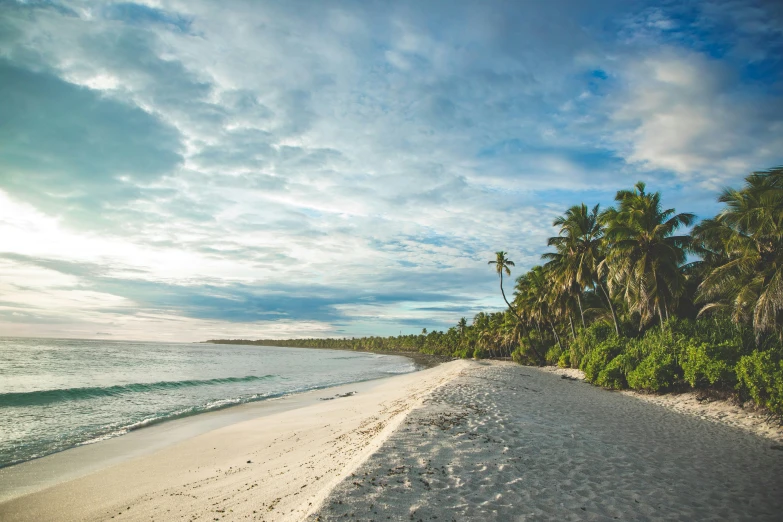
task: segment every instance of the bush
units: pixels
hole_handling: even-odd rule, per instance
[[[627,381],[629,386],[634,389],[641,390],[647,390],[655,392],[665,391],[673,386],[677,381],[681,380],[682,372],[674,353],[670,352],[665,349],[660,349],[653,352],[640,362],[638,366],[627,374]]]
[[[783,414],[783,362],[779,353],[774,353],[770,351],[756,352],[742,357],[737,365],[738,386],[743,395],[748,395],[758,404],[767,408],[774,413]]]
[[[581,331],[568,350],[560,353],[557,362],[560,367],[578,367],[583,370],[588,381],[604,387],[618,389],[628,387],[639,390],[662,392],[687,381],[692,387],[717,386],[737,389],[742,396],[751,398],[758,404],[776,413],[783,414],[783,350],[778,339],[762,338],[757,345],[751,328],[747,325],[736,325],[727,317],[713,317],[694,320],[671,319],[662,327],[651,328],[640,338],[617,337],[611,324],[596,323]],[[556,352],[553,348],[546,355],[550,362]]]
[[[557,365],[562,368],[571,368],[570,349],[562,352],[557,362]]]
[[[553,365],[557,364],[563,351],[562,352],[561,347],[556,344],[546,352],[545,357],[546,364]]]
[[[528,347],[524,345],[520,345],[511,355],[512,360],[518,364],[538,366],[538,362],[533,352]]]
[[[681,358],[681,364],[685,380],[694,388],[710,385],[715,385],[730,389],[735,386],[737,381],[736,370],[736,365],[741,355],[732,343],[725,342],[715,345],[697,341],[693,339],[683,340],[683,346]]]
[[[623,352],[625,345],[625,340],[618,337],[613,333],[603,341],[599,343],[582,358],[580,367],[585,373],[586,379],[590,382],[595,382],[599,374],[608,364],[612,360]]]
[[[471,348],[463,348],[454,352],[453,352],[452,356],[462,358],[464,359],[472,357],[473,351]]]
[[[485,349],[481,347],[476,347],[473,352],[473,358],[476,359],[484,359],[488,357],[489,356],[489,352]]]
[[[682,379],[682,370],[678,362],[681,349],[680,342],[682,336],[674,333],[669,327],[651,329],[641,338],[631,341],[623,362],[629,387],[639,390],[647,390],[657,392],[666,390]]]
[[[612,326],[602,323],[596,323],[580,331],[576,338],[571,344],[569,351],[569,359],[572,368],[581,368],[583,360],[592,350],[611,336],[616,336]]]
[[[719,315],[694,320],[670,319],[665,326],[675,335],[712,346],[724,345],[728,349],[739,354],[748,354],[756,349],[756,341],[752,329],[746,325],[737,325],[728,317]]]
[[[603,387],[615,389],[621,389],[629,387],[626,379],[625,362],[622,354],[610,361],[600,372],[595,380],[595,384]]]
[[[538,365],[542,362],[537,359],[535,352],[542,355],[547,363],[554,364],[557,359],[557,355],[552,362],[548,354],[553,348],[558,349],[557,345],[547,338],[541,336],[536,330],[532,330],[519,339],[519,345],[518,349],[522,354],[526,354],[527,360],[524,364]]]

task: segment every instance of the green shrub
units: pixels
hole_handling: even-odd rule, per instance
[[[659,392],[665,391],[680,383],[687,382],[693,387],[709,386],[736,387],[741,393],[774,412],[783,413],[783,356],[778,339],[764,338],[757,347],[752,329],[747,325],[736,325],[728,317],[714,316],[695,320],[672,319],[662,327],[651,328],[641,337],[616,337],[612,325],[597,323],[580,332],[568,351],[559,354],[558,365],[578,367],[584,371],[588,381],[608,388],[629,388]],[[555,352],[551,349],[546,358],[550,361]]]
[[[554,365],[558,363],[560,357],[563,352],[559,345],[555,344],[546,352],[545,357],[546,363],[549,365]]]
[[[625,345],[625,340],[613,334],[596,345],[592,350],[588,351],[581,361],[580,367],[585,373],[586,379],[590,382],[595,382],[601,370],[607,366],[610,361],[622,353]]]
[[[646,332],[644,336],[636,339],[630,339],[627,343],[625,352],[615,363],[614,382],[623,383],[616,374],[621,372],[624,376],[628,386],[634,389],[656,391],[661,391],[670,387],[681,379],[682,371],[678,364],[680,348],[678,343],[681,336],[675,334],[668,328],[656,327]]]
[[[463,358],[464,359],[472,357],[473,351],[471,348],[463,348],[453,352],[452,356],[455,357]]]
[[[571,368],[570,349],[562,352],[558,360],[557,365],[562,368]]]
[[[779,353],[774,353],[770,351],[756,352],[742,357],[737,365],[738,386],[744,395],[748,395],[758,404],[767,408],[774,413],[783,414],[783,362]]]
[[[536,358],[532,351],[528,347],[524,345],[520,345],[511,355],[512,360],[518,364],[529,365],[537,365],[538,363]]]
[[[736,370],[736,365],[741,355],[736,349],[736,346],[729,342],[724,342],[717,345],[710,344],[692,339],[683,340],[683,346],[680,363],[682,367],[685,380],[693,387],[698,387],[710,385],[716,385],[726,388],[735,386],[737,381]]]
[[[542,361],[538,361],[535,352],[542,355],[549,364],[554,364],[557,358],[553,361],[549,362],[548,352],[553,348],[558,349],[556,343],[553,343],[549,338],[543,337],[535,330],[531,330],[525,335],[520,337],[518,350],[522,353],[526,354],[528,362],[523,364],[539,365]]]
[[[596,323],[580,331],[576,338],[571,344],[569,351],[569,357],[572,368],[581,368],[584,359],[592,350],[611,336],[617,337],[612,326],[602,323]]]
[[[625,363],[623,355],[621,354],[610,361],[599,373],[594,383],[605,388],[620,389],[627,388],[628,385],[626,377],[626,372],[624,367]]]
[[[476,347],[473,352],[473,358],[476,359],[484,359],[488,357],[489,353],[485,348],[481,347]]]
[[[640,362],[638,366],[627,373],[627,381],[629,386],[634,389],[658,392],[666,390],[682,378],[682,371],[673,352],[665,346],[655,350]]]

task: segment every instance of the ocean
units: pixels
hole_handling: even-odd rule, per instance
[[[15,338],[0,338],[0,467],[22,462],[76,446],[92,443],[156,423],[248,402],[263,400],[306,391],[415,371],[415,363],[406,357],[330,350],[239,345],[168,343],[118,341]]]

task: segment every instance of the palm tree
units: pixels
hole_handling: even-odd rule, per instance
[[[607,251],[606,264],[610,289],[615,288],[624,297],[631,311],[640,313],[640,330],[657,313],[662,325],[685,288],[685,276],[681,269],[691,248],[691,236],[683,235],[677,236],[673,235],[678,228],[691,225],[695,219],[695,215],[688,213],[676,214],[674,209],[661,210],[661,193],[646,193],[644,183],[638,182],[633,190],[619,190],[615,198],[619,204],[617,209],[611,208],[601,214],[601,220],[606,226]]]
[[[783,340],[783,174],[783,166],[766,171],[755,172],[745,178],[746,184],[741,190],[725,189],[719,198],[726,206],[715,219],[706,220],[694,229],[694,234],[707,253],[706,259],[713,267],[700,285],[698,301],[709,301],[699,313],[720,309],[729,309],[735,322],[748,322],[752,324],[758,338],[765,332],[776,331]]]
[[[464,343],[465,337],[465,333],[468,326],[466,318],[462,317],[457,324],[457,330],[459,334],[459,339],[458,343],[460,348],[462,348]]]
[[[585,289],[600,289],[608,304],[617,334],[619,335],[619,328],[615,310],[607,288],[599,273],[599,267],[604,259],[604,227],[600,219],[600,205],[595,205],[591,210],[583,203],[571,207],[565,213],[554,220],[553,226],[560,227],[559,235],[548,239],[547,246],[554,246],[556,252],[543,254],[542,258],[549,261],[546,266],[553,274],[564,291],[576,298],[580,313],[582,326],[586,326],[581,296]]]
[[[496,259],[488,262],[489,265],[495,265],[496,271],[500,279],[500,287],[503,298],[509,308],[513,311],[512,307],[505,295],[503,287],[503,275],[504,271],[509,277],[511,275],[510,268],[515,266],[515,263],[506,257],[507,253],[503,251],[498,251],[496,254]]]
[[[464,333],[464,332],[467,327],[467,321],[465,317],[463,317],[458,321],[457,326],[460,335],[461,337]]]
[[[498,251],[496,254],[496,259],[488,262],[489,265],[495,265],[495,267],[500,279],[500,287],[503,298],[509,309],[520,322],[525,322],[519,313],[518,313],[507,299],[503,287],[503,273],[509,276],[511,275],[510,268],[511,267],[515,266],[514,262],[507,258],[507,253],[504,251]],[[533,348],[535,354],[539,361],[543,361],[543,359],[535,348]]]

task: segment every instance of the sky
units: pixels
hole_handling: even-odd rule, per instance
[[[487,262],[501,249],[517,263],[512,278],[539,263],[555,217],[576,203],[612,205],[614,193],[641,180],[662,193],[665,206],[707,218],[719,210],[716,197],[725,186],[738,186],[749,172],[783,165],[783,3],[755,1],[652,2],[631,0],[383,1],[178,1],[112,2],[33,0],[0,0],[0,335],[15,336],[195,341],[217,338],[280,338],[410,334],[453,326],[461,317],[504,308],[496,276]]]

